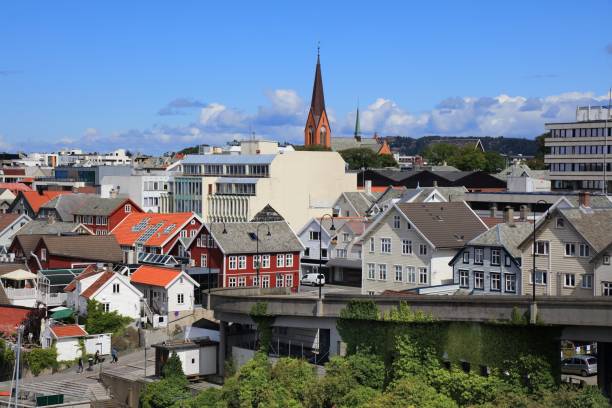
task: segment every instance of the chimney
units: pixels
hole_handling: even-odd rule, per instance
[[[56,220],[55,218],[55,214],[51,212],[51,213],[48,214],[47,218],[48,224],[54,224]]]
[[[368,194],[372,194],[372,181],[370,180],[365,180],[365,192]]]
[[[490,217],[492,218],[496,218],[497,216],[497,206],[494,202],[490,207]]]
[[[113,188],[113,190],[112,188],[109,194],[110,198],[116,198],[117,196],[117,190]]]
[[[509,225],[512,226],[514,223],[514,209],[511,207],[509,206],[505,208],[504,215],[504,222]]]
[[[528,206],[526,205],[521,205],[520,210],[520,219],[521,221],[525,221],[527,220]]]
[[[590,208],[591,203],[591,199],[590,192],[584,191],[586,192],[580,192],[579,195],[579,206],[582,207],[586,208]]]
[[[438,187],[438,183],[437,180],[434,180],[433,183],[433,187]]]

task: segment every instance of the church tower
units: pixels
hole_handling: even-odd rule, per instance
[[[323,88],[323,83],[321,71],[319,49],[317,49],[317,61],[311,103],[304,132],[304,146],[320,145],[331,149],[331,130],[325,108],[325,104]]]

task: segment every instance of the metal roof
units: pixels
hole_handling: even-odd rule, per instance
[[[182,164],[270,164],[276,156],[275,154],[245,155],[234,155],[212,154],[210,155],[188,155],[183,159]]]

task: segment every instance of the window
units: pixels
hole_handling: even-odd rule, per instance
[[[604,265],[610,265],[610,256],[608,255],[603,255],[602,261]]]
[[[582,276],[582,280],[581,287],[585,289],[591,289],[593,286],[593,274],[583,274]]]
[[[368,279],[372,279],[371,280],[375,279],[375,264],[373,263],[368,263]]]
[[[235,277],[229,277],[228,280],[228,287],[236,287],[237,285],[237,278]]]
[[[42,248],[41,250],[40,257],[42,261],[46,261],[47,257],[47,252],[46,248]]]
[[[426,256],[427,254],[427,245],[425,244],[420,244],[419,247],[419,254],[423,256]]]
[[[475,271],[473,272],[474,278],[474,289],[484,290],[484,272],[482,271]]]
[[[285,265],[285,258],[284,254],[277,254],[277,267],[280,268],[284,267]]]
[[[419,268],[419,284],[427,284],[428,282],[428,274],[427,269],[426,267],[423,267]]]
[[[565,256],[569,256],[573,257],[576,256],[576,244],[574,243],[565,243]]]
[[[312,241],[318,241],[320,238],[320,232],[318,231],[310,231],[309,234],[309,239]]]
[[[112,287],[113,293],[115,294],[120,293],[120,284],[118,283],[114,283]]]
[[[369,252],[373,253],[375,250],[375,242],[374,237],[371,237],[369,243]]]
[[[403,270],[402,265],[396,265],[394,266],[395,270],[395,281],[398,282],[402,282],[403,280]]]
[[[477,264],[482,265],[483,263],[483,258],[484,250],[481,248],[475,248],[474,251],[474,264]]]
[[[547,283],[547,272],[545,271],[540,271],[536,270],[535,276],[535,280],[537,285],[546,285]],[[533,283],[533,274],[530,274],[530,283]]]
[[[253,279],[253,285],[254,287],[258,287],[259,285],[259,278],[256,276],[254,276]]]
[[[180,237],[182,238],[186,238],[187,236],[187,230],[181,230],[180,233]]]
[[[470,254],[468,250],[467,250],[463,252],[462,257],[464,265],[469,263]]]
[[[200,266],[203,267],[208,267],[207,260],[207,254],[202,254],[201,257],[200,262],[201,260]]]
[[[490,280],[491,286],[490,290],[493,291],[501,291],[501,274],[499,273],[490,273]]]
[[[236,269],[237,267],[237,257],[235,256],[230,256],[229,259],[229,269]]]
[[[410,240],[402,240],[402,255],[411,255],[412,253],[412,241]]]
[[[396,229],[400,229],[401,225],[401,220],[399,215],[394,215],[393,222],[393,228]]]
[[[564,218],[558,217],[556,220],[556,228],[564,228],[565,226]]]
[[[245,276],[242,276],[238,277],[238,286],[241,287],[245,287],[246,285],[246,278]]]
[[[270,255],[263,255],[262,258],[262,268],[270,268]]]
[[[410,222],[406,222],[407,229],[410,230],[411,229],[411,225]]]
[[[182,293],[178,293],[177,296],[177,304],[184,304],[184,294]],[[234,279],[234,287],[235,285],[235,277]]]
[[[104,235],[108,235],[108,231],[104,230],[96,230],[96,235],[100,236]]]
[[[386,253],[390,254],[391,252],[391,239],[389,238],[382,238],[380,239],[381,249],[381,253]]]
[[[326,248],[322,248],[321,251],[321,258],[327,258],[328,256],[328,250]]]
[[[564,274],[564,287],[575,287],[575,274]]]
[[[309,257],[310,253],[310,247],[306,247],[304,251],[304,256]]]
[[[107,313],[111,312],[110,311],[110,303],[104,303],[102,304],[103,306],[103,311]]]
[[[460,287],[465,288],[469,288],[469,271],[467,270],[459,270],[459,281]]]
[[[124,207],[124,212],[129,213],[130,213],[132,208],[131,205],[132,204],[126,204]]]
[[[339,258],[347,258],[347,250],[345,249],[336,249],[336,257]]]
[[[491,265],[498,266],[500,265],[501,261],[501,257],[500,250],[498,249],[491,249]]]
[[[387,265],[385,264],[378,264],[378,269],[379,275],[378,279],[381,280],[387,280]]]
[[[253,268],[255,269],[259,268],[258,267],[261,263],[261,255],[254,255],[253,258]]]
[[[509,292],[514,293],[516,292],[516,275],[512,274],[507,274],[503,277],[505,277],[505,292]]]
[[[107,217],[103,216],[97,216],[96,219],[96,224],[99,225],[107,225]]]
[[[408,283],[416,283],[416,268],[413,266],[406,266],[406,270],[407,280]]]
[[[276,280],[275,278],[276,287],[284,287],[284,278],[282,274],[276,274]]]
[[[189,235],[191,236],[189,237],[195,237],[197,233],[197,230],[191,230]]]
[[[605,296],[612,296],[612,282],[602,282],[602,295]]]
[[[586,244],[580,244],[579,249],[579,256],[582,257],[589,257],[590,255],[590,247]]]
[[[261,277],[262,281],[262,288],[269,288],[270,286],[270,276],[268,275],[264,275]]]
[[[344,233],[342,234],[343,242],[346,242],[344,243],[349,242],[350,242],[350,234],[346,233]]]
[[[536,255],[540,255],[547,256],[549,253],[549,242],[547,241],[536,241],[535,250]]]
[[[293,267],[293,254],[286,254],[285,257],[286,263],[286,267]]]
[[[293,274],[286,274],[285,277],[285,281],[286,287],[293,287]]]
[[[246,256],[239,256],[238,259],[238,269],[246,269]]]
[[[505,265],[506,267],[510,267],[511,265],[511,257],[507,255],[505,257]]]

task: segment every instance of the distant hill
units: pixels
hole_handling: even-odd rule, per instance
[[[488,136],[482,137],[470,136],[472,137],[456,137],[459,139],[480,139],[484,147],[485,151],[494,151],[501,154],[514,155],[535,156],[538,150],[538,143],[534,140],[519,138],[497,137],[492,137]],[[399,149],[401,154],[410,155],[421,154],[426,147],[433,141],[436,140],[449,138],[449,136],[425,136],[420,138],[416,138],[399,136],[387,136],[386,138],[392,149]]]

